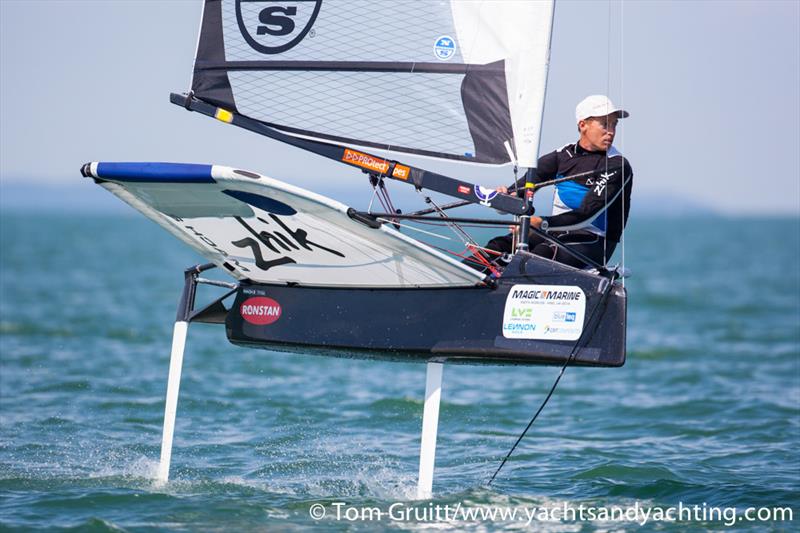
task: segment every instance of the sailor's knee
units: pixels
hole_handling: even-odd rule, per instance
[[[510,253],[512,248],[512,244],[513,240],[511,235],[506,235],[493,238],[487,243],[486,248],[492,250],[506,253]]]
[[[541,243],[533,247],[532,252],[533,254],[550,259],[554,259],[555,253],[553,245],[545,243]]]

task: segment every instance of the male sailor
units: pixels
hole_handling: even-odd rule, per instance
[[[552,215],[543,217],[531,216],[529,225],[556,238],[572,249],[602,265],[606,264],[619,241],[628,217],[632,184],[632,170],[627,161],[613,146],[618,120],[629,116],[628,112],[614,105],[608,97],[601,95],[592,95],[581,101],[575,108],[579,140],[539,158],[534,183],[539,183],[557,178],[580,174],[581,177],[558,183],[554,193]],[[531,230],[528,248],[532,253],[580,268],[587,265]],[[485,248],[507,254],[513,253],[513,234],[493,238]],[[518,192],[522,193],[525,181],[525,176],[515,184]],[[499,192],[509,192],[503,186]],[[503,264],[502,257],[497,263]]]

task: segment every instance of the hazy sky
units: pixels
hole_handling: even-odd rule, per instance
[[[800,214],[800,1],[688,2],[663,1],[589,2],[564,0],[557,2],[541,153],[575,140],[574,105],[587,94],[607,93],[632,113],[619,130],[616,146],[631,160],[635,174],[634,199],[662,195],[666,203],[684,198],[730,214]],[[0,0],[0,182],[79,184],[78,167],[89,160],[139,160],[217,163],[247,168],[312,189],[323,177],[327,193],[336,182],[350,188],[363,179],[360,173],[171,105],[167,95],[188,90],[201,7],[199,1],[124,1],[68,2]],[[508,171],[490,173],[474,171],[485,186],[509,182]]]

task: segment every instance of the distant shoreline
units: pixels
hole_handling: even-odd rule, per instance
[[[40,183],[34,184],[17,181],[0,181],[0,211],[5,214],[32,212],[100,214],[117,214],[121,215],[136,214],[133,209],[87,179],[83,180],[77,179],[70,183]],[[634,193],[631,217],[647,219],[654,218],[664,219],[685,218],[739,218],[772,220],[781,219],[800,219],[800,205],[797,212],[780,212],[771,214],[751,212],[739,213],[726,210],[721,210],[689,200],[673,194],[666,195],[638,194]],[[364,198],[363,189],[358,183],[341,184],[335,191],[319,190],[315,192],[333,197],[346,203],[349,197],[359,202]],[[482,216],[477,211],[474,216]]]

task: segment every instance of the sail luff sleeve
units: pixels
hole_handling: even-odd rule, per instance
[[[527,74],[518,74],[515,69],[529,69],[526,61],[513,61],[514,47],[521,43],[531,20],[515,19],[515,15],[538,16],[538,11],[518,7],[528,3],[502,0],[491,2],[397,2],[310,0],[207,0],[195,65],[192,90],[197,98],[259,121],[293,135],[341,145],[355,145],[481,164],[502,165],[510,162],[505,143],[515,144],[515,132],[521,127],[512,121],[520,87],[517,78],[528,80]],[[485,4],[483,11],[473,12],[477,4]]]
[[[505,70],[503,86],[507,92],[505,103],[512,131],[509,136],[503,137],[512,147],[518,165],[522,167],[534,167],[537,159],[546,85],[554,4],[553,0],[504,1],[496,2],[476,2],[451,0],[451,7],[466,61],[475,64],[487,63],[501,59]]]
[[[237,110],[228,74],[226,69],[207,70],[201,67],[205,63],[220,64],[226,64],[225,51],[222,30],[222,0],[205,0],[192,80],[192,92],[197,95],[201,95],[204,100],[210,103],[233,111]]]

